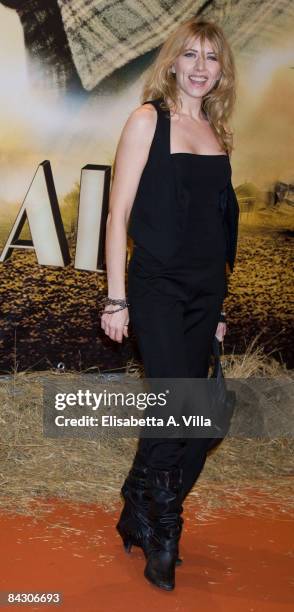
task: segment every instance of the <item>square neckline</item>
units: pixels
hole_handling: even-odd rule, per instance
[[[226,154],[203,154],[188,152],[173,152],[175,153],[170,153],[170,156],[179,155],[188,155],[200,157],[228,157],[228,155]]]
[[[227,153],[223,154],[202,154],[190,152],[176,152],[172,153],[171,150],[171,118],[170,109],[168,109],[169,132],[168,136],[169,148],[169,154],[170,156],[179,155],[188,155],[198,157],[229,157]]]

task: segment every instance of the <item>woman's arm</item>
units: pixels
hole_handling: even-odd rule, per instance
[[[150,148],[156,127],[157,113],[152,104],[146,104],[134,110],[128,119],[123,129],[116,152],[114,168],[114,174],[110,196],[108,217],[106,223],[106,240],[105,247],[108,288],[108,298],[125,299],[125,273],[127,238],[127,224],[143,170],[148,158]],[[104,312],[101,318],[101,326],[111,339],[122,342],[123,335],[128,335],[126,326],[129,320],[128,309],[126,308],[112,314]],[[118,306],[112,305],[107,305],[107,311],[115,310]]]
[[[228,247],[227,258],[227,266],[229,270],[226,274],[231,274],[233,272],[237,249],[239,214],[239,208],[238,201],[230,179],[230,181],[226,190],[222,195],[220,202],[220,206],[223,214]],[[226,325],[226,320],[224,304],[223,303],[222,310],[216,332],[216,334],[219,340],[223,340],[227,330]],[[228,291],[227,289],[224,299],[225,300],[228,295]]]

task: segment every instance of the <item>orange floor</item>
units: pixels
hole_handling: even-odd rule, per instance
[[[69,612],[133,612],[161,611],[165,608],[169,612],[280,612],[293,610],[294,561],[293,542],[293,521],[284,513],[271,513],[265,518],[248,517],[227,511],[205,524],[197,522],[197,506],[188,505],[185,512],[185,526],[181,541],[181,554],[184,559],[183,565],[177,569],[177,586],[173,592],[164,592],[149,584],[143,576],[144,562],[142,553],[136,547],[129,556],[123,550],[120,539],[114,528],[119,512],[107,513],[93,505],[81,505],[61,503],[51,500],[48,504],[49,512],[41,518],[20,515],[2,514],[0,522],[1,554],[1,591],[43,592],[58,591],[63,593],[63,602],[61,606],[36,605],[24,606],[0,606],[1,610],[23,609],[34,610],[54,609]]]

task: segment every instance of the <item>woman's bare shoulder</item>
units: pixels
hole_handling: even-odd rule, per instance
[[[130,116],[131,117],[140,119],[149,121],[151,117],[156,118],[157,114],[156,108],[153,104],[148,102],[137,107],[133,110]]]
[[[141,105],[133,110],[129,116],[125,126],[127,130],[138,134],[144,137],[152,136],[154,132],[156,126],[157,116],[157,112],[153,104],[147,103]]]

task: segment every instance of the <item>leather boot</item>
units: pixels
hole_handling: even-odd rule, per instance
[[[116,528],[122,538],[126,552],[130,552],[133,545],[143,547],[146,541],[151,534],[152,528],[147,518],[149,501],[146,489],[146,481],[147,467],[139,458],[137,453],[132,467],[122,487],[121,492],[125,502],[123,509],[118,522]]]
[[[168,470],[160,470],[149,468],[147,475],[147,484],[151,496],[148,515],[153,526],[153,531],[150,542],[147,562],[144,573],[145,577],[153,584],[165,590],[172,590],[175,586],[175,567],[178,556],[178,549],[182,528],[183,520],[180,515],[183,509],[181,503],[182,499],[183,477],[183,469],[179,468]]]
[[[132,467],[122,487],[121,492],[125,502],[123,509],[116,527],[123,541],[124,547],[127,553],[131,552],[132,545],[141,547],[147,559],[149,548],[153,528],[148,516],[150,496],[146,487],[146,478],[148,469],[145,463],[137,452]],[[182,564],[182,558],[177,558],[176,565]]]

